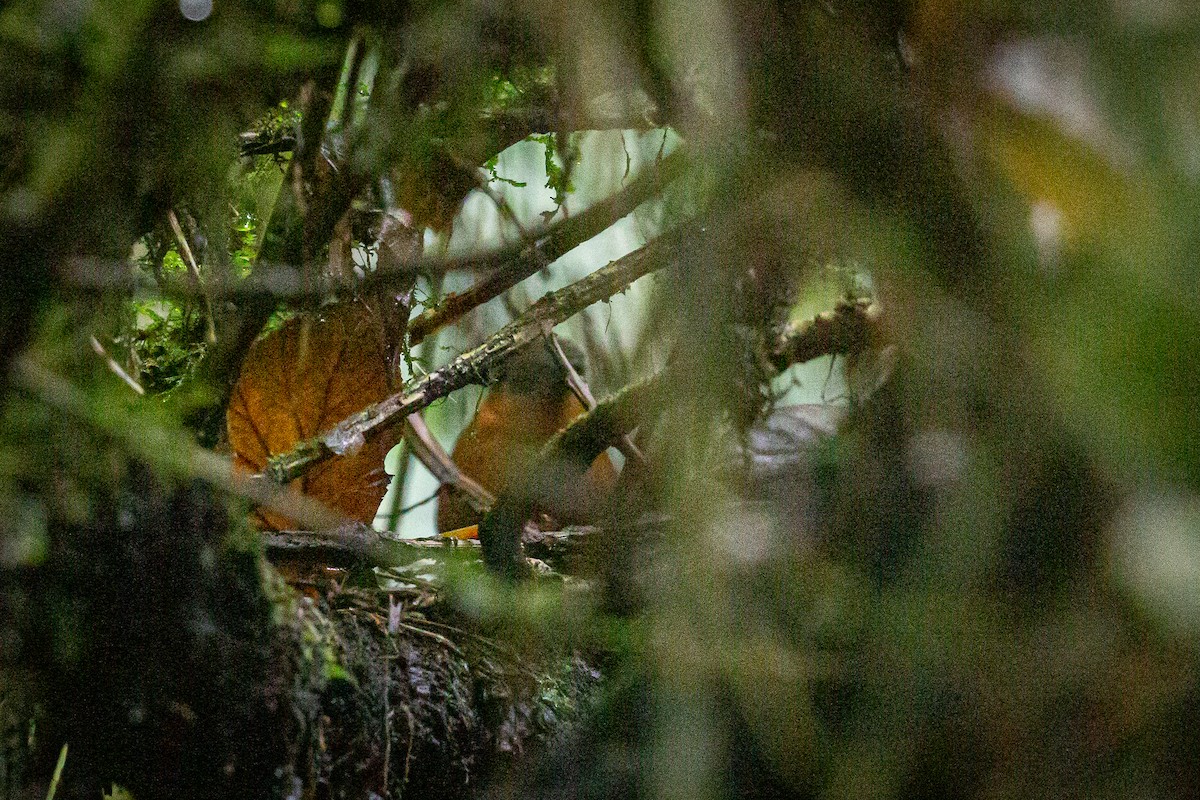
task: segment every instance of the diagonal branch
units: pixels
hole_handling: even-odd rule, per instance
[[[493,370],[513,355],[541,338],[546,327],[559,324],[590,305],[622,292],[634,281],[666,264],[673,249],[668,235],[608,265],[567,287],[545,296],[518,318],[477,347],[461,355],[440,369],[411,380],[404,390],[345,419],[332,430],[318,437],[301,442],[290,452],[272,458],[266,472],[277,483],[290,482],[330,456],[351,451],[389,427],[452,392],[470,384],[486,385],[491,382]]]
[[[419,343],[433,331],[451,322],[533,274],[558,257],[607,229],[680,175],[686,168],[682,154],[672,154],[618,193],[575,216],[531,234],[532,238],[490,251],[449,258],[396,259],[348,285],[314,286],[300,267],[283,260],[273,260],[262,252],[250,276],[232,285],[215,284],[204,288],[212,298],[222,300],[260,300],[297,306],[311,306],[328,299],[331,289],[358,295],[389,289],[410,280],[413,273],[442,274],[454,271],[491,272],[479,284],[461,295],[449,295],[443,305],[426,311],[412,321],[410,346]],[[107,277],[116,271],[93,259],[77,258],[66,261],[63,280],[84,291],[124,293],[135,291],[182,301],[197,297],[197,289],[179,281],[149,284],[127,276],[129,270],[121,269],[117,278]]]
[[[770,357],[773,366],[782,371],[792,364],[802,363],[824,355],[835,354],[845,355],[859,352],[882,343],[884,337],[880,325],[881,314],[878,304],[865,299],[841,302],[834,309],[784,329],[777,339]]]
[[[99,407],[94,397],[32,358],[24,355],[15,364],[15,377],[22,387],[34,394],[45,404],[118,442],[127,452],[166,474],[170,474],[186,479],[198,478],[225,492],[268,508],[289,518],[318,529],[330,529],[345,524],[346,518],[314,498],[272,483],[261,476],[247,474],[235,468],[230,458],[213,452],[194,443],[189,437],[179,436],[164,428],[151,424],[136,424],[137,420],[113,413],[111,407]]]
[[[419,414],[412,414],[407,417],[405,425],[405,440],[417,458],[443,486],[450,486],[453,490],[462,494],[472,509],[479,513],[486,513],[495,502],[494,496],[486,489],[461,471],[449,455],[433,436]]]
[[[182,229],[175,212],[172,208],[167,214],[169,223],[174,233],[188,269],[189,279],[193,288],[203,298],[208,344],[216,342],[215,321],[211,296],[205,289],[200,275],[198,266],[189,242]]]
[[[410,344],[415,345],[433,331],[453,322],[472,310],[502,293],[584,242],[594,237],[659,193],[664,185],[680,177],[687,168],[687,161],[683,153],[673,153],[662,160],[657,167],[640,174],[633,182],[612,197],[595,204],[580,214],[558,223],[530,241],[497,251],[489,260],[473,265],[477,269],[490,267],[493,271],[464,293],[448,295],[441,305],[427,310],[413,320],[409,328]]]

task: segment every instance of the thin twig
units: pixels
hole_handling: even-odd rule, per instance
[[[461,157],[452,153],[446,154],[457,167],[473,178],[478,189],[486,195],[501,214],[513,224],[517,231],[521,240],[528,241],[532,238],[529,232],[522,223],[506,199],[491,186],[490,181],[486,174],[478,167],[469,163]]]
[[[392,510],[385,514],[377,514],[374,520],[386,519],[393,523],[404,515],[424,506],[436,499],[439,494],[435,491],[416,502],[403,507]],[[394,527],[388,527],[387,531],[395,533]]]
[[[216,335],[212,301],[205,289],[201,278],[196,260],[174,210],[170,209],[168,213],[169,222],[175,234],[181,250],[185,256],[189,275],[195,289],[201,297],[205,305],[206,325],[206,335],[208,343],[211,344],[216,341]]]
[[[429,638],[451,651],[465,661],[465,656],[460,648],[449,639],[441,634],[434,631],[426,630],[410,624],[401,622],[397,627],[416,635],[424,636]]]
[[[515,660],[519,660],[519,656],[510,648],[506,647],[494,639],[445,623],[429,619],[423,619],[419,622],[425,626],[442,629],[457,639],[471,639],[488,649]]]
[[[575,368],[563,350],[556,334],[551,329],[548,333],[548,338],[557,357],[566,372],[568,384],[572,391],[588,411],[595,410],[597,402],[588,385]],[[645,456],[636,445],[628,432],[623,432],[615,442],[615,446],[624,456],[643,468],[647,467],[648,463]]]
[[[558,336],[551,330],[544,331],[552,349],[566,375],[566,379],[569,387],[583,406],[590,411],[596,407],[596,400],[588,385],[567,356],[562,347]]]
[[[134,391],[139,395],[144,396],[145,390],[140,383],[131,376],[127,372],[107,351],[99,340],[94,335],[90,337],[90,342],[94,351],[103,359],[110,370],[115,374]]]
[[[440,483],[461,494],[474,511],[485,514],[491,507],[495,500],[494,496],[486,489],[461,471],[449,455],[433,436],[419,414],[412,414],[407,417],[405,427],[405,439],[413,453]]]
[[[64,768],[67,760],[69,743],[63,743],[55,768],[53,772],[45,800],[54,800],[59,786]]]

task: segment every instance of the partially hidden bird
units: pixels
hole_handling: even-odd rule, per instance
[[[452,459],[462,472],[497,496],[529,470],[541,449],[552,437],[586,410],[569,386],[566,369],[548,341],[529,346],[507,361],[499,378],[488,390],[471,421],[462,432],[452,452]],[[474,538],[481,517],[457,491],[445,484],[439,492],[437,522],[439,531],[460,538]],[[617,471],[607,453],[601,453],[593,462],[584,478],[597,493],[607,493],[616,483]],[[585,373],[585,360],[582,351],[568,340],[560,339],[560,345],[577,373]],[[563,524],[584,521],[569,512],[558,510],[555,521]]]

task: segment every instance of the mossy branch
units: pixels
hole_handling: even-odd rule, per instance
[[[403,390],[349,417],[324,434],[297,444],[293,449],[270,460],[265,474],[278,483],[290,482],[329,457],[351,451],[389,427],[454,391],[470,384],[491,384],[493,371],[510,357],[541,338],[546,331],[586,308],[623,291],[636,280],[664,265],[670,256],[669,244],[661,238],[640,249],[611,263],[563,289],[548,294],[478,347],[464,353],[440,369],[409,381]]]
[[[812,318],[785,328],[776,339],[770,358],[772,363],[780,372],[793,364],[802,363],[824,355],[850,355],[881,344],[884,338],[880,325],[881,312],[878,304],[866,299],[840,302],[832,311],[821,313]]]

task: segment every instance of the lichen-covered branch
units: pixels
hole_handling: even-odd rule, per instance
[[[352,450],[381,431],[454,391],[470,384],[491,384],[493,370],[514,354],[542,337],[544,332],[589,306],[623,291],[636,280],[666,264],[670,255],[668,242],[661,238],[640,249],[596,271],[577,282],[544,297],[478,347],[464,353],[440,369],[411,380],[402,391],[347,418],[330,431],[300,443],[292,450],[271,459],[266,472],[277,483],[288,483],[315,465],[334,455]]]
[[[865,299],[839,303],[832,311],[824,312],[808,320],[787,327],[778,337],[772,349],[771,360],[774,366],[781,371],[793,364],[806,362],[820,356],[833,354],[846,355],[877,346],[883,341],[883,333],[880,326],[881,312],[878,304]]]

